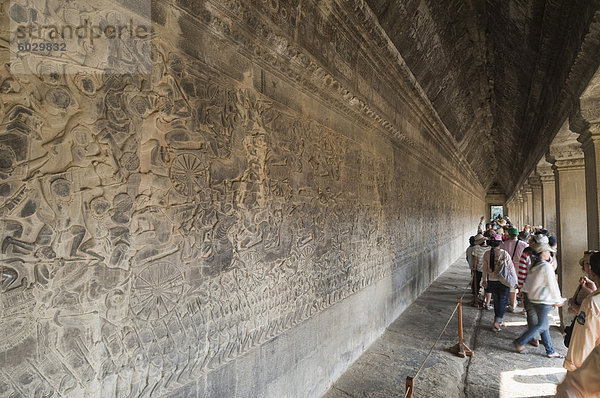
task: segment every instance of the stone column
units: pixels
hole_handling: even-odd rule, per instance
[[[543,224],[542,217],[542,199],[541,184],[539,175],[533,173],[531,177],[529,177],[529,184],[532,190],[532,224],[537,225]]]
[[[528,182],[523,185],[524,207],[525,207],[524,212],[525,216],[524,223],[532,225],[533,223],[533,194],[532,189]]]
[[[556,195],[554,171],[552,168],[552,164],[548,163],[544,157],[538,164],[536,168],[536,172],[540,177],[542,196],[542,225],[549,230],[552,235],[557,235],[556,216]]]
[[[600,250],[600,222],[599,218],[600,198],[598,191],[600,171],[600,163],[595,159],[600,159],[600,124],[590,125],[590,134],[582,135],[580,139],[582,143],[585,159],[586,200],[587,210],[587,223],[588,243],[589,249]]]
[[[522,230],[525,224],[524,223],[524,209],[523,196],[520,190],[517,194],[517,214],[518,218],[517,220],[520,230]]]
[[[580,99],[579,107],[573,113],[570,118],[570,129],[580,134],[579,140],[582,144],[585,158],[585,164],[586,184],[587,190],[586,194],[587,214],[588,244],[590,249],[600,250],[600,219],[599,215],[600,203],[600,196],[598,192],[600,185],[600,70],[592,79]]]
[[[556,185],[558,236],[558,264],[559,282],[563,296],[568,297],[572,295],[578,284],[578,280],[581,275],[581,271],[578,261],[587,249],[587,230],[585,226],[587,221],[584,155],[581,147],[581,143],[577,141],[577,134],[570,131],[566,121],[550,146],[550,157],[555,171]],[[561,312],[563,324],[567,324],[571,319],[564,305]]]
[[[506,202],[506,212],[512,222],[515,223],[516,221],[515,216],[514,218],[516,211],[515,213],[514,197],[512,198]]]

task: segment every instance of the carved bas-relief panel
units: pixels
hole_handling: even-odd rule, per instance
[[[182,53],[156,38],[150,51],[139,54],[150,67],[151,74],[92,72],[86,69],[67,74],[59,61],[25,73],[15,73],[5,64],[0,71],[1,106],[0,137],[0,397],[138,397],[161,396],[186,385],[404,267],[408,267],[430,250],[421,243],[442,244],[453,221],[472,212],[468,194],[459,186],[441,181],[434,171],[392,145],[384,148],[356,141],[348,131],[340,131],[268,97],[252,87],[234,80],[207,64]],[[33,6],[22,2],[14,15],[32,15]],[[367,138],[379,133],[364,131]]]
[[[159,395],[183,384],[260,344],[389,272],[382,262],[367,261],[367,252],[349,250],[348,241],[361,248],[377,237],[380,248],[392,245],[371,214],[386,211],[376,191],[390,188],[372,181],[391,181],[391,171],[375,153],[362,153],[358,165],[347,157],[348,140],[320,124],[285,112],[250,89],[239,88],[215,75],[197,73],[180,55],[156,47],[152,81],[129,75],[62,75],[50,84],[37,75],[25,77],[4,71],[2,85],[14,88],[14,96],[8,98],[0,136],[4,157],[0,188],[2,196],[2,281],[0,325],[4,363],[0,375],[2,393],[17,396],[142,396]],[[47,99],[59,92],[70,105],[58,112],[52,100],[36,102],[16,94],[37,90]],[[347,169],[356,167],[363,184],[342,183]],[[84,85],[95,87],[93,96],[83,90]]]

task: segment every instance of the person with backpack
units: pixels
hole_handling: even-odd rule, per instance
[[[510,227],[508,230],[508,238],[503,242],[501,247],[509,253],[511,253],[511,258],[514,265],[519,264],[519,261],[523,252],[528,246],[527,242],[524,242],[518,239],[517,237],[519,233],[518,228],[514,227]],[[515,312],[517,305],[517,301],[516,294],[517,290],[515,287],[511,287],[509,301],[508,312]]]
[[[471,284],[473,295],[473,299],[470,304],[473,306],[477,305],[478,292],[479,284],[477,280],[476,271],[474,266],[475,260],[473,254],[473,250],[475,246],[475,237],[472,235],[469,239],[469,246],[466,250],[466,259],[468,264],[471,271],[472,277]]]
[[[484,254],[484,258],[482,284],[485,288],[489,287],[493,297],[495,317],[493,324],[493,330],[499,332],[503,323],[503,319],[509,298],[510,288],[517,284],[517,275],[510,254],[501,248],[502,236],[494,233],[487,242],[491,249]]]
[[[548,243],[547,237],[544,239],[532,240],[530,247],[531,254],[530,255],[531,265],[528,270],[527,274],[522,290],[525,293],[530,304],[537,317],[533,323],[528,325],[528,329],[512,342],[519,353],[525,349],[524,345],[528,342],[539,332],[548,358],[562,358],[562,355],[555,351],[549,333],[549,324],[548,315],[553,306],[562,306],[566,300],[561,295],[559,287],[554,273],[554,269],[550,262],[552,257],[550,253],[556,251]]]
[[[472,254],[474,261],[472,270],[474,271],[475,291],[479,292],[483,274],[484,254],[490,250],[490,247],[486,245],[486,238],[481,234],[477,234],[474,238],[475,245],[473,249]],[[484,288],[484,303],[481,304],[484,309],[491,309],[490,303],[491,301],[491,292]],[[478,299],[471,305],[477,306],[480,304]]]

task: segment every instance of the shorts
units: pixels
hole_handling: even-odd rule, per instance
[[[492,290],[490,288],[490,282],[488,279],[487,283],[487,287],[484,289],[485,293],[492,293]]]

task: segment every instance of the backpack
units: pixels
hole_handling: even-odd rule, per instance
[[[511,271],[509,265],[508,267],[508,262],[506,252],[502,252],[498,259],[495,260],[495,267],[498,271],[498,276],[501,283],[506,286],[511,288],[516,286],[518,282],[515,276]]]

